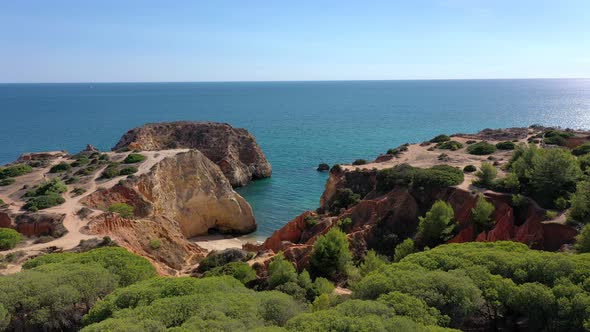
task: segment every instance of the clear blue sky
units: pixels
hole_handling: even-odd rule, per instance
[[[59,82],[305,80],[504,78],[551,77],[590,77],[590,0],[475,0],[339,1],[217,0],[198,1],[78,0],[0,0],[0,82]]]

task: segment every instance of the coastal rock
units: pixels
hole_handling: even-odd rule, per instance
[[[85,149],[81,152],[88,152],[92,153],[93,152],[97,152],[99,151],[98,148],[97,148],[90,144],[87,144]]]
[[[186,238],[207,234],[210,230],[225,233],[242,234],[251,232],[256,229],[256,223],[250,205],[239,195],[232,188],[217,166],[196,149],[186,152],[182,152],[170,157],[165,158],[157,163],[146,173],[134,178],[128,179],[109,189],[99,190],[84,198],[82,202],[91,207],[105,210],[114,203],[125,203],[134,207],[134,212],[137,217],[153,219],[157,217],[167,218],[177,222],[180,233]]]
[[[322,172],[327,171],[331,168],[330,167],[327,163],[320,163],[317,168],[317,171]]]
[[[133,150],[157,150],[183,148],[197,149],[221,168],[223,173],[234,187],[246,185],[249,181],[264,178],[271,176],[272,169],[255,139],[246,129],[234,128],[228,124],[208,122],[184,122],[157,123],[149,124],[128,131],[112,149],[117,150],[127,148]]]

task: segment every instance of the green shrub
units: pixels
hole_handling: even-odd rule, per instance
[[[510,193],[517,193],[520,188],[520,183],[518,177],[513,173],[508,173],[505,177],[498,179],[492,183],[491,188],[496,191]]]
[[[256,273],[252,267],[248,263],[244,262],[231,262],[227,264],[219,267],[217,267],[205,272],[204,277],[225,276],[223,275],[231,276],[240,281],[241,283],[246,284],[251,281],[256,280]]]
[[[367,161],[363,159],[357,159],[351,164],[354,165],[363,165],[367,164]]]
[[[469,165],[465,166],[463,170],[465,174],[466,173],[471,173],[476,171],[477,170],[476,166],[472,165]]]
[[[497,175],[497,171],[496,167],[491,164],[487,162],[483,162],[480,167],[479,171],[474,174],[478,179],[477,181],[473,181],[475,185],[487,188],[491,187]]]
[[[547,144],[553,145],[564,146],[568,143],[566,139],[574,136],[574,134],[573,133],[556,130],[550,130],[544,133],[544,143]]]
[[[533,197],[543,206],[553,206],[557,199],[575,191],[576,184],[582,174],[576,158],[568,151],[564,149],[539,149],[532,159],[532,167],[528,172],[529,176],[530,188]]]
[[[483,141],[481,142],[475,143],[469,146],[468,145],[467,151],[469,154],[478,155],[487,155],[496,152],[496,146]]]
[[[459,150],[459,149],[463,148],[463,144],[462,144],[459,142],[451,140],[452,141],[448,141],[441,143],[438,145],[436,146],[440,149],[447,149],[453,151]]]
[[[385,153],[388,154],[397,156],[403,152],[409,151],[408,150],[409,144],[407,143],[395,148],[390,149]]]
[[[440,143],[448,141],[449,141],[452,139],[447,135],[442,134],[435,137],[430,140],[431,143]]]
[[[407,238],[402,242],[395,247],[394,254],[394,262],[398,262],[400,261],[405,257],[415,252],[416,250],[414,241],[410,238]]]
[[[124,163],[127,164],[138,163],[143,161],[147,158],[143,155],[135,153],[131,153],[124,159]]]
[[[494,213],[495,209],[494,205],[486,200],[483,195],[479,195],[478,199],[475,207],[471,209],[471,217],[474,223],[479,226],[486,230],[490,228],[493,223],[492,214]]]
[[[511,197],[511,201],[513,206],[516,207],[522,207],[527,204],[527,198],[520,194],[513,194]]]
[[[268,267],[268,284],[271,289],[278,287],[278,286],[289,282],[293,282],[297,280],[297,274],[295,268],[291,262],[285,259],[281,252],[271,260]]]
[[[149,242],[149,246],[151,250],[156,250],[160,249],[161,245],[161,240],[159,239],[151,239]]]
[[[49,173],[62,173],[71,170],[72,166],[69,164],[65,162],[61,162],[55,165],[50,168]]]
[[[496,144],[496,148],[500,150],[514,150],[516,146],[514,143],[515,142],[507,141],[503,141],[505,142],[500,142]]]
[[[64,203],[65,199],[61,195],[51,192],[44,195],[32,197],[28,199],[26,204],[23,207],[23,209],[33,212],[44,209],[56,206]]]
[[[38,187],[27,192],[23,197],[33,197],[46,195],[51,194],[61,194],[66,192],[68,188],[61,180],[55,178],[42,184]]]
[[[16,177],[24,175],[29,173],[33,171],[32,167],[26,164],[18,164],[13,166],[3,167],[5,168],[0,167],[0,179],[3,179],[11,177]]]
[[[387,261],[383,258],[378,255],[374,250],[369,250],[363,261],[359,267],[360,272],[361,276],[365,276],[374,271],[377,271],[386,265]]]
[[[23,236],[20,233],[13,229],[7,228],[0,228],[0,250],[6,250],[14,248],[19,242],[23,240]]]
[[[574,246],[575,250],[579,253],[590,253],[590,228],[589,224],[585,224],[582,228],[579,233],[576,237],[576,241]]]
[[[86,191],[86,189],[79,187],[75,187],[77,188],[75,188],[70,192],[74,195],[77,196],[84,194]]]
[[[449,240],[452,236],[457,224],[454,218],[454,211],[450,204],[440,200],[434,203],[431,208],[424,217],[419,217],[418,233],[424,244],[431,247],[445,241]]]
[[[101,175],[101,178],[107,179],[111,179],[117,176],[119,176],[119,164],[117,163],[112,163],[107,166]]]
[[[321,236],[315,241],[310,258],[310,270],[311,274],[317,277],[325,277],[333,280],[337,280],[345,276],[346,265],[350,263],[352,256],[349,250],[349,243],[346,234],[337,228],[333,228],[327,233]]]
[[[123,168],[119,171],[119,175],[123,176],[127,175],[130,175],[135,173],[139,170],[135,167],[126,167],[124,168]]]
[[[342,209],[346,209],[357,204],[360,200],[360,195],[355,193],[349,188],[342,188],[338,189],[330,206],[330,211],[334,213],[338,213]]]
[[[378,171],[377,176],[377,190],[381,192],[387,192],[398,186],[421,187],[444,187],[458,185],[464,181],[464,175],[462,171],[456,168],[446,165],[437,165],[429,169],[416,168],[407,164],[401,164],[391,168]]]
[[[588,142],[578,146],[572,150],[572,154],[576,156],[581,156],[590,153],[590,142]]]
[[[155,276],[155,269],[146,259],[132,254],[121,248],[101,248],[78,254],[69,253],[47,254],[27,261],[23,266],[23,271],[0,279],[0,306],[7,308],[11,317],[9,326],[11,331],[21,329],[33,331],[52,330],[79,330],[81,317],[98,301],[106,296],[119,286],[126,286],[138,281]]]
[[[548,220],[552,220],[557,218],[558,214],[556,211],[548,210],[545,213],[545,219]]]
[[[74,184],[79,182],[80,181],[80,177],[76,176],[72,176],[68,178],[65,182],[65,184]]]
[[[7,178],[0,180],[0,186],[7,186],[12,184],[16,182],[17,181],[13,178]]]
[[[571,202],[571,208],[568,213],[568,219],[575,222],[585,224],[590,222],[590,181],[582,181],[577,183],[576,192],[572,195]]]
[[[108,209],[109,212],[113,212],[119,214],[121,217],[126,218],[132,218],[134,215],[134,207],[128,204],[124,203],[116,203],[109,206]]]

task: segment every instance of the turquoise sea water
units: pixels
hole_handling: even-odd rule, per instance
[[[328,174],[315,172],[318,162],[336,163],[349,162],[357,158],[371,159],[390,148],[408,142],[420,142],[441,133],[473,132],[490,127],[527,126],[534,123],[590,129],[590,80],[572,79],[568,80],[481,80],[303,82],[75,84],[0,84],[0,163],[12,162],[21,152],[64,149],[75,153],[90,143],[104,150],[110,149],[127,129],[149,122],[180,120],[206,120],[224,122],[247,129],[253,133],[273,166],[273,177],[253,183],[238,191],[252,204],[259,225],[258,236],[266,236],[303,211],[317,207]]]

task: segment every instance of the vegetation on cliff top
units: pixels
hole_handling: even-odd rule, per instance
[[[458,185],[464,181],[464,173],[459,169],[446,165],[438,165],[426,169],[413,167],[407,164],[402,164],[394,167],[378,171],[377,176],[377,190],[381,192],[385,192],[390,190],[397,186],[418,187],[442,187]]]

